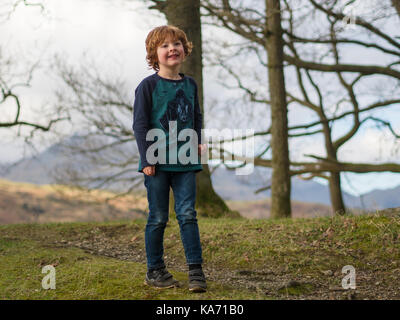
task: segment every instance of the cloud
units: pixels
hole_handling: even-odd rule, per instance
[[[377,128],[370,127],[362,130],[362,133],[357,135],[342,147],[339,152],[339,158],[341,161],[352,162],[375,163],[388,162],[399,162],[400,150],[400,141],[396,141],[391,133],[386,130],[381,130]]]

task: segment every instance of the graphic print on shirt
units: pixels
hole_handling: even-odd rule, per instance
[[[191,128],[193,123],[188,123],[193,113],[193,107],[190,101],[186,97],[183,90],[179,88],[176,92],[175,98],[168,102],[166,111],[160,119],[159,121],[163,129],[168,132],[169,128],[169,121],[177,121],[177,128],[178,132],[185,128]]]

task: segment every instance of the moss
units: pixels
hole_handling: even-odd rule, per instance
[[[187,274],[173,270],[169,270],[184,286],[167,290],[160,290],[144,285],[143,281],[145,276],[146,268],[143,264],[88,254],[77,248],[44,248],[39,243],[32,241],[2,240],[0,243],[3,253],[0,263],[0,299],[133,299],[265,299],[265,296],[246,290],[241,290],[209,281],[209,291],[203,294],[194,296],[187,288]],[[56,289],[44,290],[41,285],[44,275],[41,269],[46,265],[54,265],[56,272]]]
[[[308,278],[320,283],[341,280],[341,268],[346,265],[352,265],[361,272],[374,274],[374,278],[385,277],[389,274],[397,275],[400,258],[400,214],[388,216],[376,215],[335,217],[301,219],[257,220],[222,218],[217,219],[202,217],[198,218],[205,265],[210,268],[231,271],[243,270],[273,272],[290,279]],[[11,225],[0,226],[0,269],[3,273],[0,277],[0,298],[46,298],[34,292],[41,277],[39,265],[50,263],[58,264],[57,268],[71,274],[64,279],[66,290],[48,298],[73,297],[74,293],[80,298],[85,297],[92,299],[116,297],[130,297],[136,299],[164,298],[168,299],[191,298],[183,291],[172,292],[165,295],[143,288],[144,264],[111,259],[88,254],[79,249],[68,248],[58,249],[52,248],[50,244],[60,240],[69,241],[80,241],[87,238],[98,246],[114,245],[122,249],[131,248],[132,258],[139,254],[133,250],[144,249],[144,236],[145,219],[102,223],[67,223]],[[165,232],[165,249],[166,261],[175,261],[177,265],[185,265],[183,248],[180,238],[179,224],[172,215]],[[210,284],[215,291],[201,297],[211,298],[266,298],[253,292],[241,292],[215,284]],[[283,288],[279,293],[285,295],[301,294],[313,288],[306,284],[291,288]],[[173,272],[177,277],[186,280],[186,273]],[[32,269],[36,278],[34,285],[26,279],[33,276]],[[123,281],[137,289],[135,294]],[[121,275],[120,281],[114,277],[114,272]],[[88,289],[78,283],[84,280]],[[331,276],[326,275],[327,270],[331,270]],[[112,284],[116,289],[108,288]]]
[[[290,281],[287,285],[279,289],[278,292],[279,293],[283,295],[295,295],[297,296],[306,294],[312,291],[313,289],[313,285],[309,283],[302,283],[295,281]]]

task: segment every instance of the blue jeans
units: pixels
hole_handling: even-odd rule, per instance
[[[180,233],[185,253],[187,264],[202,264],[202,252],[195,208],[196,190],[196,174],[194,171],[180,172],[161,171],[156,169],[155,176],[149,176],[145,175],[145,185],[147,189],[147,195],[149,206],[149,213],[145,233],[145,243],[148,269],[154,269],[165,266],[163,258],[163,254],[164,250],[163,245],[164,231],[169,218],[169,197],[170,187],[172,188],[175,202],[175,210],[180,229]]]

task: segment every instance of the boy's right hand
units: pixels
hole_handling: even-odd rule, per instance
[[[155,166],[148,166],[144,168],[143,167],[143,171],[146,175],[150,176],[154,176],[155,174]]]

